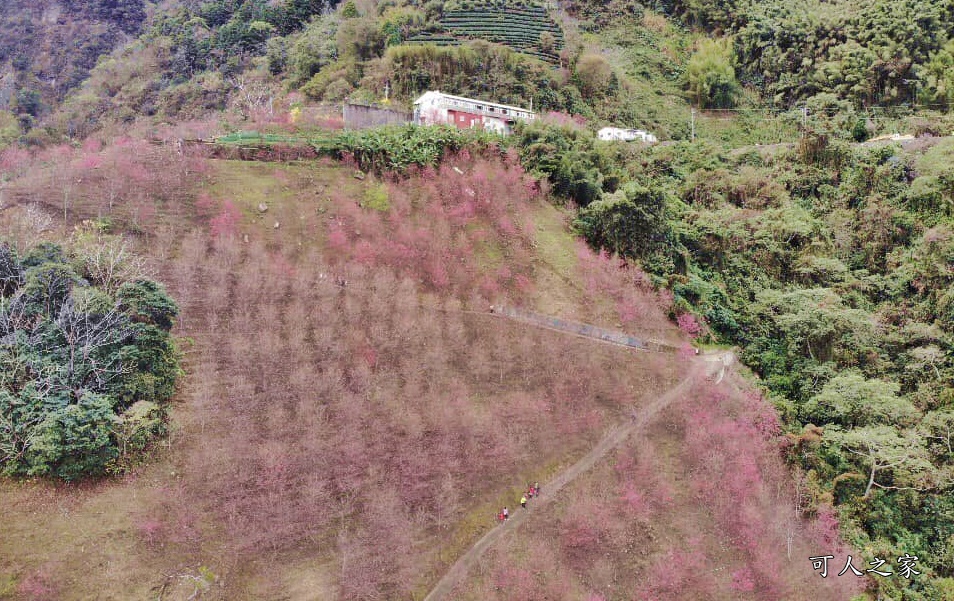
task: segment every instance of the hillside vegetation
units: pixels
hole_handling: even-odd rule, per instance
[[[20,70],[9,96],[23,131],[38,124],[29,140],[43,144],[51,137],[79,135],[146,116],[161,119],[187,119],[228,108],[245,118],[274,111],[274,102],[290,87],[313,99],[337,102],[347,97],[363,101],[391,100],[406,104],[423,90],[440,88],[511,103],[576,114],[593,121],[653,129],[674,140],[692,137],[689,108],[734,109],[741,119],[699,113],[696,133],[733,143],[791,141],[796,124],[808,116],[852,113],[857,136],[865,137],[889,130],[915,106],[945,112],[950,94],[949,6],[939,1],[846,3],[660,2],[647,6],[634,2],[595,3],[577,0],[549,13],[532,4],[435,2],[334,3],[310,0],[165,3],[147,20],[134,4],[116,14],[112,31],[144,34],[90,71],[98,57],[124,38],[104,33],[91,51],[63,56],[82,64],[67,85],[57,78],[57,93],[46,93],[48,79],[39,67]],[[8,141],[17,137],[17,122],[8,118],[0,127]],[[16,40],[24,48],[35,48],[43,38],[27,36]],[[10,8],[10,15],[42,14]],[[97,14],[93,6],[75,15]]]
[[[945,0],[909,0],[901,2],[883,0],[845,1],[758,2],[746,0],[719,2],[673,0],[660,3],[665,10],[684,19],[689,24],[734,36],[734,51],[744,81],[754,86],[776,103],[787,104],[822,93],[830,93],[860,105],[895,104],[917,102],[947,107],[951,99],[950,70],[943,67],[951,62],[951,50],[947,45],[954,26],[954,8]]]
[[[356,179],[354,163],[254,164],[179,156],[169,147],[152,146],[124,154],[141,166],[160,159],[181,181],[160,195],[124,196],[137,204],[134,221],[123,200],[111,206],[99,200],[99,186],[77,186],[66,211],[69,222],[90,218],[135,235],[181,309],[177,331],[186,345],[184,382],[167,443],[124,478],[65,487],[47,481],[0,484],[4,512],[0,567],[4,593],[18,599],[139,598],[151,596],[215,599],[422,598],[454,559],[491,527],[498,507],[513,503],[527,480],[546,482],[587,451],[605,432],[653,403],[684,376],[689,354],[639,353],[508,320],[488,312],[489,305],[521,306],[680,345],[686,337],[665,319],[668,297],[653,290],[644,274],[574,240],[566,229],[567,214],[555,208],[521,168],[517,154],[465,147],[436,164]],[[656,579],[656,566],[683,552],[682,530],[711,519],[736,520],[727,503],[714,515],[675,483],[672,493],[651,487],[622,450],[619,476],[604,481],[605,513],[592,515],[561,495],[551,507],[562,516],[587,515],[564,541],[537,555],[533,565],[549,573],[584,564],[597,575],[525,589],[530,599],[601,592],[608,598],[629,598],[629,578],[611,576],[637,570],[653,594],[715,590],[709,581],[681,586]],[[799,550],[837,542],[831,530],[817,531],[803,522],[795,493],[783,483],[742,503],[748,522],[775,533],[759,547],[733,530],[701,529],[693,539],[693,561],[722,562],[729,547],[734,572],[765,550],[781,553],[788,535]],[[770,405],[750,394],[737,424],[739,448],[766,461],[749,467],[749,483],[781,473],[771,458],[777,439]],[[110,145],[67,151],[29,164],[11,184],[26,187],[115,151]],[[649,518],[640,507],[667,506],[678,497],[682,511],[656,516],[654,551],[635,559],[624,554],[627,516]],[[794,563],[746,574],[743,586],[755,596],[783,589],[798,599],[800,584],[817,578]],[[59,237],[25,195],[1,216],[17,240]],[[835,581],[811,591],[811,598],[845,598],[853,584]],[[595,544],[615,549],[595,566],[585,559]],[[515,559],[501,578],[523,577],[524,565]],[[668,468],[675,447],[667,447],[657,460]],[[541,537],[555,516],[539,513]],[[715,441],[700,440],[694,450],[704,456]],[[614,520],[593,530],[597,515]],[[465,590],[483,591],[482,576]],[[717,390],[701,385],[692,398]],[[774,526],[762,520],[791,515]]]
[[[581,208],[576,228],[594,244],[635,258],[675,295],[675,304],[702,317],[714,339],[742,345],[742,359],[761,376],[789,426],[792,463],[805,470],[820,492],[837,505],[853,542],[859,547],[886,554],[912,552],[931,564],[938,590],[923,581],[903,594],[905,599],[938,599],[950,582],[949,554],[954,540],[951,499],[953,457],[947,444],[952,416],[952,320],[950,296],[954,280],[949,192],[934,187],[940,157],[950,154],[950,139],[920,150],[851,147],[808,132],[795,150],[722,154],[711,147],[683,145],[644,151],[628,163],[633,181]]]
[[[790,461],[807,473],[818,495],[836,504],[855,545],[885,554],[902,554],[910,547],[934,569],[933,574],[903,593],[906,599],[939,599],[950,584],[949,555],[954,535],[951,504],[952,456],[948,447],[954,372],[951,351],[954,316],[950,298],[954,276],[951,193],[945,186],[951,140],[926,139],[903,148],[898,145],[863,146],[848,142],[850,131],[836,119],[803,130],[798,145],[728,152],[704,143],[635,148],[603,144],[581,127],[541,122],[519,128],[517,140],[525,167],[548,178],[555,191],[581,205],[574,228],[594,246],[631,258],[674,295],[673,315],[696,315],[710,340],[741,345],[743,358],[773,395],[790,434]],[[893,591],[891,581],[879,585]]]
[[[92,67],[86,80],[44,109],[0,120],[0,213],[11,274],[0,307],[9,308],[42,272],[29,249],[49,249],[47,269],[75,283],[15,334],[33,343],[54,329],[65,307],[87,300],[125,326],[170,329],[140,316],[118,290],[93,293],[82,235],[121,236],[142,254],[165,289],[129,276],[124,284],[162,304],[182,347],[183,376],[171,422],[162,416],[174,383],[171,346],[122,383],[68,381],[43,402],[45,441],[85,402],[100,417],[86,450],[5,460],[15,477],[1,482],[0,598],[420,599],[493,526],[492,515],[517,499],[527,482],[554,479],[622,424],[640,424],[605,456],[466,567],[454,599],[879,599],[933,601],[954,598],[954,200],[950,102],[952,8],[947,0],[798,2],[573,0],[545,13],[518,3],[214,0],[161,4],[141,20],[141,35]],[[404,107],[429,88],[535,108],[541,116],[508,138],[412,126],[339,133],[338,105],[344,99]],[[500,305],[614,329],[681,350],[666,354],[638,353],[506,319]],[[693,344],[735,348],[744,366],[703,382]],[[607,124],[652,129],[664,142],[653,146],[599,141],[595,130]],[[127,456],[121,425],[140,399],[159,407]],[[16,347],[46,374],[61,368],[64,344]],[[891,563],[893,575],[835,576],[848,554],[863,571],[878,557]],[[123,477],[65,484],[43,476],[104,472]],[[123,336],[93,361],[132,351]],[[808,557],[834,554],[824,580]],[[915,555],[917,574],[900,574],[898,558]],[[22,408],[27,377],[4,402]],[[871,138],[895,131],[917,134],[899,143]],[[40,72],[20,61],[17,87]],[[523,25],[504,30],[504,20],[518,13]],[[44,57],[30,37],[25,55]],[[215,144],[182,143],[224,134]]]
[[[672,337],[644,276],[574,244],[517,163],[517,154],[480,156],[463,149],[439,167],[410,168],[407,179],[354,180],[348,168],[220,165],[211,170],[201,162],[165,155],[165,164],[207,180],[197,195],[167,190],[182,205],[153,194],[108,206],[99,202],[99,185],[80,186],[65,209],[70,219],[99,218],[151,233],[147,247],[183,308],[182,333],[197,340],[186,371],[207,376],[188,380],[174,449],[127,481],[91,489],[69,521],[49,530],[55,536],[81,521],[89,533],[79,541],[63,536],[6,565],[11,584],[25,598],[80,597],[93,586],[127,596],[151,591],[199,591],[213,598],[257,598],[287,591],[302,573],[327,594],[347,599],[420,595],[458,553],[490,525],[485,520],[528,479],[544,480],[633,406],[637,409],[673,382],[678,358],[637,356],[557,334],[499,322],[483,308],[503,302],[523,304],[656,337]],[[742,589],[767,595],[814,576],[811,572],[746,572],[742,567],[763,551],[779,548],[785,538],[756,540],[728,528],[738,517],[730,507],[771,516],[806,511],[790,494],[753,494],[751,506],[729,495],[722,515],[727,530],[699,530],[693,558],[718,557],[730,546]],[[13,184],[36,186],[49,174],[68,172],[113,155],[112,147],[88,147],[33,161]],[[137,574],[135,588],[125,579],[80,577],[74,544],[95,544],[101,561],[119,561],[118,548],[124,548],[122,575]],[[570,530],[565,553],[575,562],[596,544],[623,536],[587,523]],[[675,535],[661,550],[634,563],[607,557],[604,569],[647,571],[681,552],[682,538]],[[759,427],[772,445],[771,411],[753,396],[748,415],[732,422],[744,441],[762,440],[743,434]],[[668,594],[720,586],[681,574],[679,581],[645,580],[647,590]],[[6,489],[7,506],[35,508],[43,488]],[[10,514],[11,546],[38,526],[19,512]],[[644,479],[618,482],[626,506],[640,507]],[[777,536],[795,536],[806,549],[816,547],[819,533],[781,528]],[[161,159],[161,149],[126,151],[136,166]],[[697,524],[710,519],[686,498],[681,519]],[[751,466],[748,487],[778,470],[770,463]],[[97,508],[110,501],[115,519],[92,527]],[[588,590],[588,579],[558,590]],[[562,566],[562,553],[537,559]],[[704,439],[696,451],[705,455],[713,449]],[[48,492],[66,503],[71,491]],[[624,591],[625,581],[599,576]],[[646,503],[672,503],[668,493]],[[124,205],[136,200],[135,222]],[[744,447],[743,453],[766,454],[766,449]],[[29,237],[31,222],[17,225]],[[687,527],[659,525],[660,532]]]
[[[24,130],[32,127],[85,79],[100,57],[140,32],[146,17],[144,0],[97,0],[86,2],[71,0],[11,0],[0,4],[0,27],[4,32],[0,44],[0,126],[7,130],[0,134],[0,144],[4,145],[16,136],[16,119]]]

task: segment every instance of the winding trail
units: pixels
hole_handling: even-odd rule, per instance
[[[718,375],[719,381],[723,377],[726,367],[732,360],[731,352],[700,356],[691,362],[692,367],[686,377],[675,386],[648,404],[632,411],[632,420],[617,425],[610,429],[595,447],[575,463],[541,486],[541,492],[533,501],[533,508],[548,504],[565,486],[590,469],[609,452],[619,446],[629,437],[646,426],[651,419],[678,397],[689,389],[694,380],[702,373],[707,377]],[[509,532],[515,530],[535,513],[535,509],[515,509],[507,521],[493,528],[481,538],[449,568],[423,601],[441,601],[447,598],[454,588],[470,570],[486,550]]]

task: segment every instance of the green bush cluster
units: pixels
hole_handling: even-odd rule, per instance
[[[314,15],[319,15],[338,4],[332,0],[286,0],[278,3],[265,0],[213,0],[162,15],[157,19],[149,33],[150,37],[166,37],[173,40],[173,55],[170,66],[175,77],[180,81],[187,80],[197,73],[209,69],[220,69],[232,74],[240,70],[250,58],[265,54],[270,40],[279,36],[286,36],[302,29]]]
[[[56,245],[44,242],[19,255],[9,244],[0,244],[0,471],[10,475],[51,476],[68,480],[115,471],[164,430],[164,409],[174,390],[180,371],[176,349],[169,333],[179,309],[159,284],[149,280],[107,281],[80,256],[72,256]]]
[[[666,238],[666,200],[664,191],[645,187],[635,182],[630,182],[618,191],[588,205],[581,210],[575,224],[576,229],[594,246],[607,249],[616,254],[643,257],[657,249]]]
[[[686,72],[686,80],[690,96],[695,105],[704,108],[720,109],[733,107],[740,90],[731,61],[731,55],[728,43],[717,40],[706,40],[701,43],[698,49],[690,58]]]
[[[317,147],[320,152],[330,153],[340,158],[349,157],[363,170],[381,172],[392,171],[402,173],[412,166],[434,166],[448,153],[468,148],[476,152],[500,146],[502,140],[496,135],[474,130],[461,130],[451,126],[425,126],[406,125],[383,127],[342,133]],[[386,204],[388,199],[375,197],[366,200],[375,206]]]
[[[616,191],[625,177],[624,167],[625,157],[634,149],[620,145],[599,142],[591,131],[578,126],[555,123],[544,119],[530,123],[518,125],[515,142],[520,151],[522,164],[533,175],[548,178],[556,194],[573,202],[583,208],[602,198],[605,193],[612,193]]]

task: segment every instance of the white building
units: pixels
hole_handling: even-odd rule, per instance
[[[604,127],[598,131],[598,139],[606,141],[624,141],[629,142],[637,140],[649,144],[659,142],[656,136],[643,130],[633,129],[626,129],[611,127]]]
[[[421,125],[445,124],[454,125],[460,129],[474,128],[478,127],[502,134],[511,134],[516,121],[531,121],[537,117],[534,112],[524,108],[445,94],[439,91],[427,91],[414,102],[414,123]]]

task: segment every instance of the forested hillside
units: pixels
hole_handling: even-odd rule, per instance
[[[595,245],[635,258],[675,294],[676,304],[701,316],[714,339],[741,345],[743,360],[763,379],[789,429],[789,458],[809,479],[817,494],[835,504],[853,543],[880,556],[911,552],[930,565],[934,584],[925,586],[926,579],[904,593],[904,599],[942,599],[951,591],[950,553],[954,545],[954,508],[951,494],[953,457],[950,452],[954,374],[952,358],[954,257],[950,192],[934,187],[950,168],[951,139],[913,149],[851,147],[808,132],[798,148],[725,154],[708,145],[682,145],[646,151],[629,164],[633,180],[580,210],[577,230]],[[893,581],[878,584],[897,595]]]
[[[874,0],[829,2],[810,0],[796,2],[735,0],[726,2],[672,0],[658,3],[664,11],[682,18],[687,24],[733,36],[733,49],[744,81],[760,90],[771,103],[788,104],[822,93],[831,93],[861,105],[892,104],[916,102],[947,107],[952,99],[950,64],[952,55],[949,40],[954,30],[954,6],[948,0]]]
[[[543,5],[443,2],[343,3],[310,0],[165,3],[156,7],[148,20],[142,2],[89,4],[5,3],[2,14],[12,33],[1,57],[9,61],[5,101],[28,129],[40,115],[49,135],[84,135],[109,123],[128,122],[142,115],[164,118],[196,117],[210,110],[257,107],[291,87],[316,100],[337,101],[347,97],[368,101],[384,99],[386,86],[394,100],[405,103],[426,89],[443,88],[525,105],[532,98],[536,107],[637,126],[648,125],[675,138],[689,138],[687,100],[699,108],[732,108],[758,115],[769,109],[777,120],[791,110],[792,123],[805,114],[831,113],[833,102],[847,102],[876,131],[895,117],[890,108],[918,106],[944,112],[952,95],[950,33],[953,9],[941,0],[777,3],[747,2],[566,2],[561,11],[548,11]],[[82,90],[76,90],[101,56],[141,31],[143,37],[97,67]],[[16,136],[15,122],[8,120],[6,137]],[[72,91],[72,98],[57,112],[61,101]],[[708,119],[700,114],[702,132]]]
[[[141,30],[146,17],[144,0],[98,0],[87,2],[72,0],[11,0],[0,4],[0,26],[4,34],[0,38],[0,112],[1,141],[7,142],[16,133],[16,124],[10,117],[14,117],[24,129],[28,129],[58,104],[72,90],[84,81],[101,56],[135,37]]]

